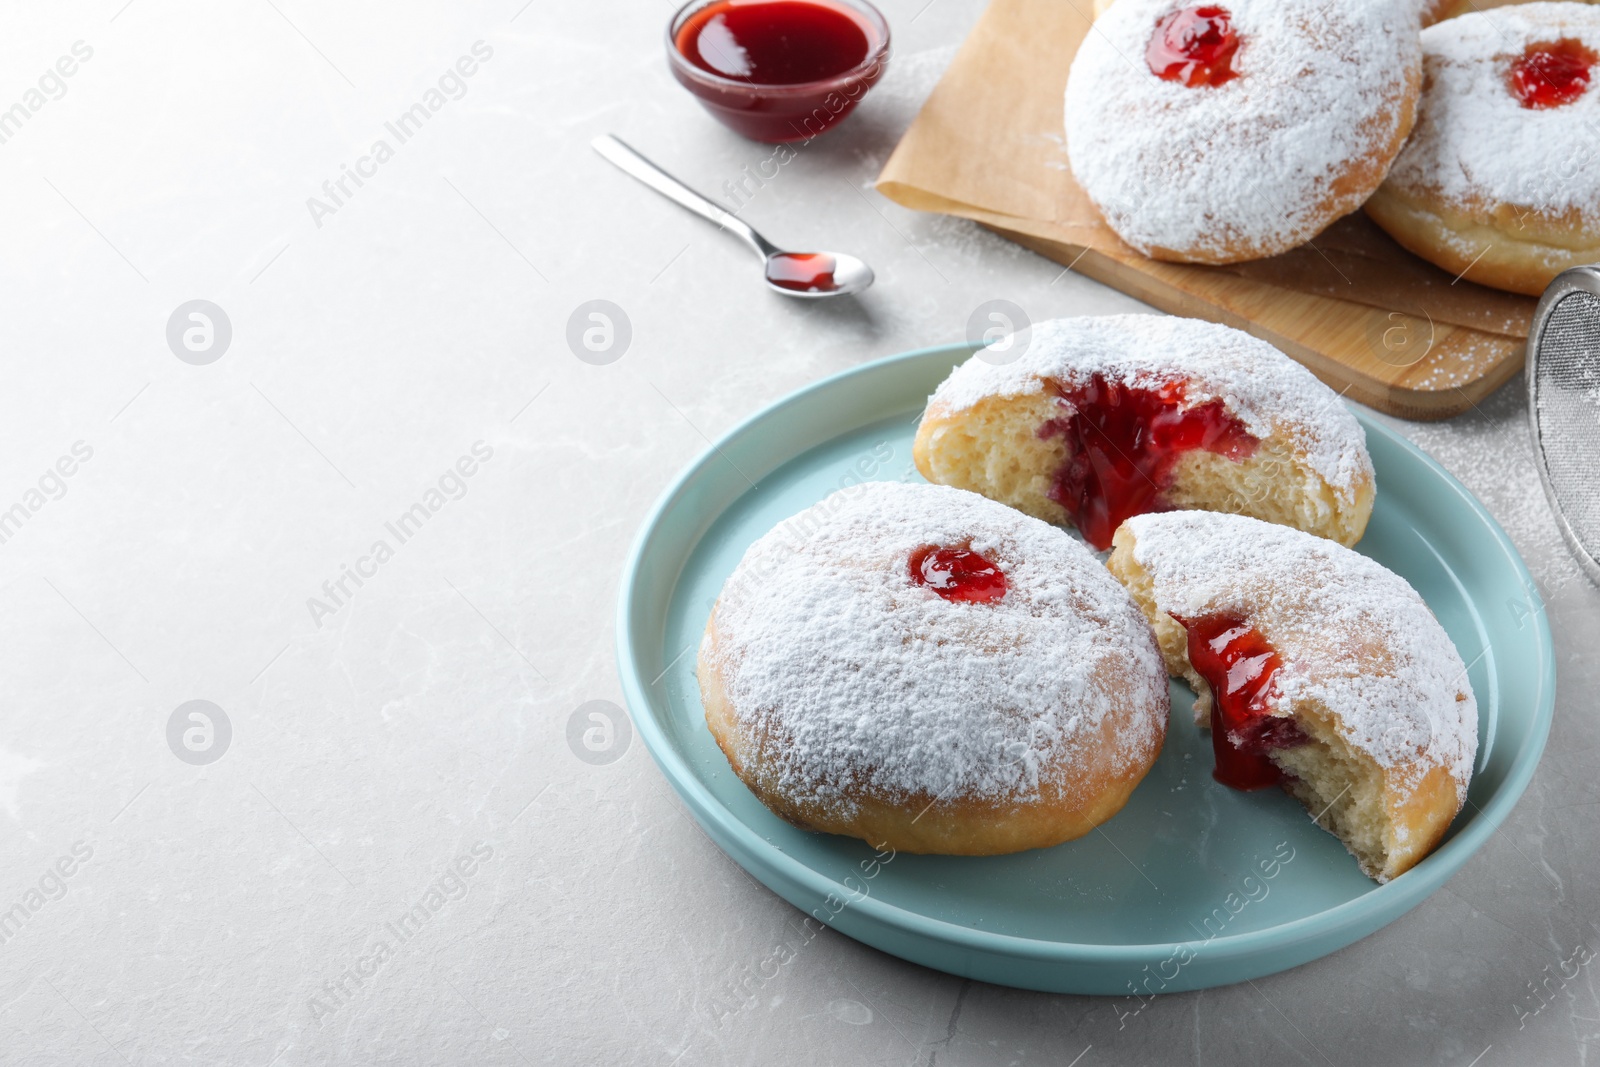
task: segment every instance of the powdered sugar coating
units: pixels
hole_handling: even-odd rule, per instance
[[[1206,512],[1173,512],[1137,516],[1126,523],[1136,539],[1132,557],[1152,577],[1155,606],[1167,614],[1192,620],[1215,614],[1240,615],[1274,647],[1282,660],[1268,707],[1281,714],[1297,701],[1314,700],[1337,716],[1348,743],[1406,784],[1415,784],[1431,767],[1444,766],[1457,785],[1458,803],[1464,799],[1477,749],[1477,708],[1463,660],[1442,626],[1408,582],[1371,559],[1328,540],[1247,517]]]
[[[1335,219],[1356,209],[1382,178],[1382,160],[1369,187],[1350,188],[1351,169],[1399,137],[1420,56],[1416,5],[1384,0],[1227,0],[1233,28],[1242,40],[1232,66],[1239,76],[1221,85],[1193,88],[1152,74],[1144,55],[1159,18],[1190,5],[1181,0],[1118,0],[1095,24],[1073,61],[1066,90],[1065,119],[1070,164],[1077,181],[1122,239],[1146,254],[1164,249],[1213,263],[1275,255],[1310,240]]]
[[[1123,589],[1079,543],[1056,528],[967,491],[937,486],[876,481],[837,492],[752,544],[725,586],[715,611],[717,665],[742,728],[754,735],[784,739],[775,749],[780,788],[790,797],[851,811],[850,795],[871,795],[896,803],[915,798],[1025,801],[1037,796],[1046,775],[1070,793],[1079,758],[1102,747],[1106,720],[1123,722],[1112,757],[1125,766],[1147,757],[1164,734],[1168,703],[1165,668],[1147,623]],[[1010,586],[1005,596],[993,603],[949,602],[909,578],[910,553],[925,545],[969,546],[1002,569]]]
[[[1438,199],[1456,210],[1487,218],[1502,204],[1557,217],[1573,211],[1590,221],[1600,220],[1600,167],[1593,132],[1600,124],[1600,84],[1595,84],[1575,101],[1555,108],[1526,109],[1507,85],[1509,70],[1530,45],[1571,38],[1600,54],[1600,8],[1574,3],[1535,3],[1466,14],[1423,30],[1425,84],[1415,130],[1390,171],[1389,186],[1412,198]]]
[[[955,369],[929,400],[946,414],[968,409],[986,398],[1028,395],[1042,391],[1046,378],[1072,385],[1097,374],[1132,387],[1149,388],[1176,381],[1184,381],[1186,406],[1191,407],[1219,399],[1256,439],[1285,435],[1310,466],[1341,495],[1353,499],[1357,487],[1372,480],[1372,467],[1361,425],[1333,391],[1270,344],[1233,328],[1200,320],[1166,316],[1133,314],[1055,319],[1033,326],[1025,351],[1010,363],[996,364],[980,353]]]

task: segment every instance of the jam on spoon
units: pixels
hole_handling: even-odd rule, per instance
[[[858,293],[871,285],[875,277],[869,265],[858,258],[844,253],[789,252],[778,248],[738,217],[688,187],[611,134],[596,137],[591,143],[597,152],[620,169],[667,198],[739,238],[762,259],[767,286],[785,295],[802,299],[821,299]]]
[[[769,284],[783,289],[806,293],[823,293],[833,291],[837,286],[835,274],[838,265],[834,256],[824,253],[776,253],[766,260],[766,276]]]

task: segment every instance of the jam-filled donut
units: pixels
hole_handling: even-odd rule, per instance
[[[1465,799],[1477,746],[1477,706],[1461,656],[1424,602],[1405,580],[1372,560],[1330,541],[1245,517],[1202,512],[1175,512],[1132,518],[1119,529],[1108,565],[1141,606],[1156,632],[1171,674],[1185,678],[1196,693],[1195,716],[1211,729],[1218,781],[1238,789],[1280,785],[1303,803],[1321,826],[1339,837],[1367,875],[1381,882],[1394,878],[1426,856],[1443,836]]]
[[[1471,5],[1478,7],[1498,6],[1503,3],[1519,1],[1517,0],[1405,0],[1415,10],[1424,26],[1446,17],[1472,9]],[[1093,9],[1096,18],[1103,14],[1116,0],[1094,0]]]
[[[739,778],[776,814],[802,828],[848,835],[904,852],[991,855],[1054,845],[1086,833],[1118,811],[1159,754],[1170,709],[1165,671],[1149,627],[1121,587],[1082,546],[1059,529],[967,492],[921,484],[868,483],[837,492],[764,536],[750,548],[722,589],[700,648],[698,675],[708,726]]]
[[[1189,4],[1179,0],[1117,0],[1096,23],[1072,62],[1065,98],[1067,149],[1073,175],[1113,231],[1134,248],[1156,260],[1219,264],[1269,257],[1302,244],[1356,208],[1377,188],[1411,128],[1420,81],[1420,49],[1414,12],[1393,0],[1229,0],[1224,4]]]
[[[1571,2],[1525,4],[1446,20],[1423,31],[1426,83],[1415,132],[1365,211],[1402,245],[1453,275],[1494,287],[1536,295],[1563,269],[1600,260],[1600,162],[1592,133],[1600,119],[1600,8]]]
[[[1000,345],[1017,345],[1017,338],[997,342],[958,367],[930,398],[914,444],[914,461],[927,480],[978,492],[1050,522],[1075,525],[1090,543],[1104,550],[1123,519],[1142,512],[1191,508],[1243,513],[1353,545],[1363,534],[1374,500],[1373,471],[1362,428],[1332,390],[1268,343],[1224,325],[1152,314],[1056,319],[1032,327],[1021,356],[1001,363]]]

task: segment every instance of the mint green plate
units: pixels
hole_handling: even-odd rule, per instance
[[[710,838],[760,881],[816,920],[891,954],[961,976],[1037,990],[1142,996],[1232,983],[1296,966],[1346,946],[1394,920],[1441,886],[1496,831],[1530,780],[1546,739],[1553,711],[1554,668],[1548,624],[1526,568],[1499,526],[1468,491],[1426,455],[1391,431],[1363,417],[1379,485],[1376,509],[1359,549],[1407,578],[1434,610],[1466,660],[1480,709],[1480,751],[1467,805],[1441,846],[1417,867],[1384,887],[1365,878],[1336,839],[1317,828],[1295,801],[1280,792],[1238,793],[1211,780],[1209,740],[1193,726],[1188,689],[1174,683],[1172,724],[1162,756],[1123,811],[1090,836],[1056,847],[1003,857],[879,856],[858,840],[797,830],[769,813],[735,777],[705,726],[694,673],[695,650],[717,592],[749,544],[784,519],[854,480],[916,479],[910,445],[925,398],[970,349],[962,344],[908,353],[841,373],[779,401],[729,432],[667,490],[637,539],[624,575],[618,622],[618,660],[635,729]]]

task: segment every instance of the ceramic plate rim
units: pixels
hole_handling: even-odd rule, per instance
[[[1499,789],[1465,826],[1406,875],[1334,907],[1262,930],[1184,942],[1104,944],[1052,941],[986,931],[930,917],[868,895],[849,904],[862,918],[951,946],[1051,963],[1121,966],[1146,962],[1154,952],[1203,948],[1212,960],[1247,957],[1317,938],[1378,918],[1384,926],[1441,887],[1496,832],[1529,784],[1545,747],[1554,711],[1555,663],[1547,616],[1541,601],[1530,614],[1540,655],[1539,690],[1528,742],[1517,752]],[[875,374],[895,364],[943,355],[974,351],[974,346],[958,343],[913,349],[848,368],[778,397],[723,433],[676,476],[653,505],[631,546],[620,585],[616,633],[618,669],[633,726],[665,777],[701,821],[737,842],[744,857],[718,839],[717,846],[743,867],[749,867],[746,858],[822,897],[844,887],[769,842],[716,799],[689,766],[656,719],[656,706],[645,686],[632,633],[633,611],[655,531],[686,489],[710,464],[727,462],[723,450],[743,434],[786,407],[855,378]],[[1487,528],[1523,588],[1537,588],[1521,557],[1501,526],[1469,490],[1422,449],[1363,410],[1353,409],[1368,435],[1379,435],[1410,453],[1459,498]],[[675,590],[682,566],[671,582]]]

